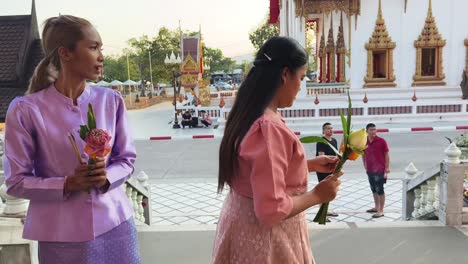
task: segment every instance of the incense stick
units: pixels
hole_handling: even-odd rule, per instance
[[[79,163],[81,164],[85,164],[84,163],[81,158],[81,155],[78,149],[74,136],[71,134],[70,133],[68,137],[73,147],[74,151]]]

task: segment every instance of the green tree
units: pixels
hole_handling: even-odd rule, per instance
[[[235,63],[232,59],[224,57],[223,52],[219,49],[215,49],[206,47],[204,51],[204,58],[206,62],[210,65],[210,71],[213,72],[221,71],[228,72],[232,71],[235,65]]]
[[[268,23],[268,18],[266,17],[260,24],[256,29],[249,33],[249,38],[256,51],[258,51],[263,44],[269,39],[272,37],[280,35],[279,34],[279,30],[277,26],[276,25],[272,25]]]
[[[128,72],[127,65],[126,56],[106,56],[104,62],[104,69],[103,80],[110,82],[114,80],[124,81],[128,79]],[[138,65],[133,61],[129,61],[130,75],[130,79],[134,80],[138,79],[140,75]]]
[[[164,63],[165,58],[173,52],[176,54],[180,54],[180,46],[181,30],[172,30],[166,27],[162,27],[158,30],[158,34],[152,39],[145,35],[137,38],[132,38],[128,40],[128,48],[123,50],[123,55],[117,56],[109,56],[105,58],[105,62],[104,80],[109,81],[116,79],[123,81],[128,79],[127,74],[127,55],[129,59],[130,71],[130,79],[135,80],[143,79],[150,80],[149,56],[151,56],[152,75],[154,83],[168,83],[172,82],[172,71],[177,69],[170,65]],[[203,45],[204,62],[210,65],[210,72],[219,71],[231,72],[235,67],[235,62],[231,59],[225,57],[220,49],[210,48]],[[195,35],[199,32],[184,31],[184,35]]]

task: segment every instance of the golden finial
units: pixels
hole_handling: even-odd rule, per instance
[[[382,7],[381,0],[379,0],[378,11],[378,19],[382,19],[383,15],[382,14]]]

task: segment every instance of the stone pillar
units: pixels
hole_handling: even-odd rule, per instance
[[[448,159],[443,162],[441,167],[439,187],[439,197],[440,201],[439,214],[439,221],[445,225],[452,226],[461,225],[462,223],[463,205],[464,175],[467,165],[460,164],[459,158],[461,154],[461,152],[456,146],[454,142],[445,151]]]
[[[416,174],[420,171],[416,168],[413,162],[410,162],[408,166],[405,169],[406,176],[402,181],[402,220],[406,220],[412,217],[412,212],[414,212],[414,208],[418,207],[419,209],[419,202],[420,190],[416,194],[416,190],[413,192],[409,192],[408,194],[408,184],[410,180],[411,179],[415,178]],[[413,201],[417,200],[416,199],[418,200],[418,206],[415,205]]]

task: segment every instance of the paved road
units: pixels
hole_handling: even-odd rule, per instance
[[[151,180],[172,179],[213,179],[217,177],[218,161],[218,152],[220,141],[219,139],[198,139],[200,140],[186,139],[188,140],[166,141],[160,141],[138,140],[136,142],[138,153],[138,158],[136,164],[136,172],[143,170],[149,175]],[[437,165],[445,157],[444,150],[449,142],[443,136],[455,137],[460,132],[419,132],[415,133],[381,134],[387,141],[390,147],[391,169],[394,177],[401,176],[406,166],[412,161],[418,169],[424,170]],[[346,164],[344,169],[348,176],[353,178],[358,177],[365,177],[361,159],[353,162],[351,161]],[[307,156],[312,158],[315,154],[315,145],[306,145]],[[338,140],[342,138],[337,136]]]
[[[185,136],[197,134],[209,134],[222,135],[223,131],[216,129],[172,129],[170,123],[172,115],[172,106],[168,101],[143,110],[133,110],[128,112],[131,127],[135,136],[137,149],[139,154],[136,164],[136,172],[143,170],[149,175],[151,180],[171,180],[192,181],[215,180],[217,176],[218,152],[220,139],[201,139],[195,140],[191,139],[167,141],[149,141],[149,136]],[[460,131],[440,132],[431,132],[395,133],[384,133],[380,134],[387,140],[390,148],[392,177],[401,177],[405,168],[412,160],[419,169],[426,169],[437,165],[440,160],[444,158],[444,150],[449,142],[443,137],[447,136],[452,138],[461,133]],[[466,125],[466,122],[447,122],[442,121],[429,123],[425,122],[417,123],[388,123],[376,124],[381,127],[391,128],[406,127],[445,126]],[[365,177],[361,160],[353,162],[348,162],[345,167],[346,177],[355,178]],[[315,145],[306,145],[307,156],[312,158],[315,154]],[[309,131],[320,130],[320,123],[303,128]],[[335,128],[339,129],[339,124],[335,124]],[[337,135],[338,140],[342,138]]]

